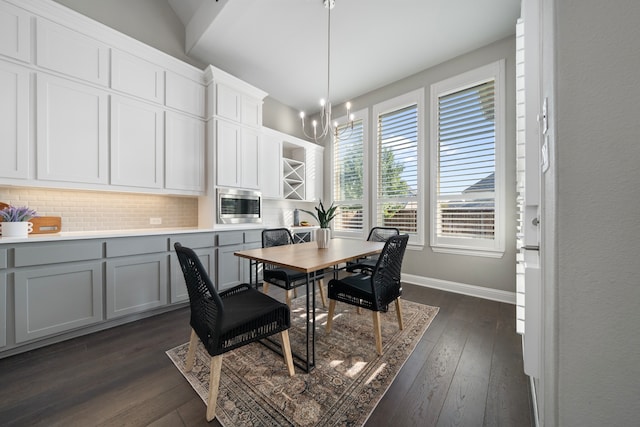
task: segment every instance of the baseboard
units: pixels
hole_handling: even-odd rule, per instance
[[[408,283],[437,289],[466,295],[490,300],[512,304],[516,304],[516,296],[515,292],[499,290],[473,285],[431,278],[402,273],[402,281]]]

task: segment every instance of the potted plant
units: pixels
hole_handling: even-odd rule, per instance
[[[308,213],[318,221],[320,228],[316,233],[316,241],[319,248],[328,248],[330,240],[330,228],[331,222],[337,214],[337,207],[332,203],[328,209],[325,209],[321,199],[319,205],[315,207],[316,213],[305,210],[302,212]]]
[[[37,216],[37,213],[32,209],[25,207],[8,206],[1,210],[0,211],[0,230],[3,237],[26,237],[33,229],[33,224],[29,220]]]

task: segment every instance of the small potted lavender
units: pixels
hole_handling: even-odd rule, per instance
[[[0,232],[3,238],[14,237],[27,237],[29,233],[33,231],[33,224],[28,221],[37,216],[37,213],[32,209],[25,207],[8,206],[0,211]]]

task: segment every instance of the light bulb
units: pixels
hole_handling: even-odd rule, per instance
[[[325,99],[321,99],[320,101],[320,105],[323,107],[324,107],[326,102]]]
[[[304,119],[305,115],[304,111],[300,111],[299,115],[301,119]]]

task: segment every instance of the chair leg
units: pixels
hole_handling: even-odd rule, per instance
[[[289,337],[288,330],[281,331],[282,346],[284,355],[285,362],[290,376],[294,376],[295,374],[292,356]]]
[[[400,301],[400,297],[395,300],[396,312],[399,325],[399,329],[402,330],[404,329],[402,313]]]
[[[357,314],[360,315],[361,313],[361,307],[357,306],[356,309]]]
[[[295,288],[293,288],[294,298],[297,298],[298,297],[297,292],[297,288],[293,287]]]
[[[222,364],[222,354],[211,358],[210,369],[210,373],[209,392],[207,402],[207,406],[206,417],[207,421],[211,421],[215,418],[218,394],[219,390],[219,386],[220,376]]]
[[[185,372],[189,372],[192,370],[195,358],[195,354],[199,338],[194,330],[192,328],[189,346],[186,360],[185,365]]]
[[[289,290],[285,291],[285,301],[288,307],[289,306],[290,308],[291,304],[292,298],[291,299],[292,290]],[[295,287],[294,290],[295,292]]]
[[[326,299],[323,287],[323,279],[319,279],[317,283],[318,283],[318,286],[323,308],[326,308]]]
[[[263,293],[267,294],[268,292],[269,287],[269,283],[265,281],[263,283]]]
[[[329,333],[331,332],[333,317],[335,309],[336,304],[336,300],[331,299],[329,304],[329,308],[327,318],[326,332]]]
[[[373,322],[374,326],[374,331],[376,346],[376,348],[378,355],[382,355],[382,342],[381,331],[380,316],[380,312],[376,311],[372,311]]]

